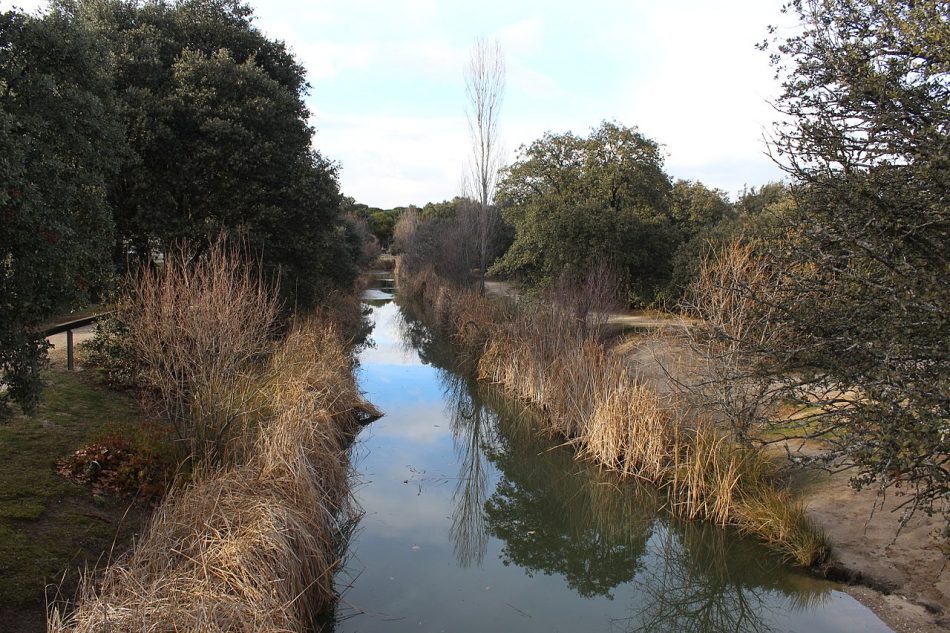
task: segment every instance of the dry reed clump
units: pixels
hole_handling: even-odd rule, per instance
[[[615,384],[623,371],[621,363],[608,355],[602,344],[586,334],[570,312],[542,303],[519,306],[512,318],[505,323],[496,337],[488,341],[478,365],[478,378],[499,384],[512,395],[535,405],[544,411],[554,433],[573,439],[580,437],[594,411],[596,399],[607,384]]]
[[[581,457],[590,459],[623,476],[649,481],[666,491],[670,510],[679,517],[736,526],[760,537],[791,560],[806,566],[819,562],[828,553],[824,538],[789,494],[776,489],[769,462],[763,456],[740,443],[731,431],[697,415],[695,402],[680,399],[675,392],[662,397],[629,372],[624,363],[605,348],[587,319],[578,320],[576,306],[547,301],[519,305],[511,315],[498,311],[482,344],[467,351],[478,350],[477,378],[499,385],[507,394],[533,405],[541,412],[546,432],[563,437],[573,444]],[[396,277],[401,289],[434,306],[436,323],[458,340],[465,336],[459,304],[479,305],[464,292],[442,284],[429,269],[416,276],[404,272]]]
[[[253,425],[261,414],[257,367],[272,351],[280,307],[276,293],[246,264],[239,249],[221,237],[201,254],[182,249],[167,255],[162,266],[142,270],[130,285],[130,293],[116,308],[128,331],[122,343],[138,367],[136,381],[157,413],[173,425],[180,441],[187,445],[187,453],[201,459],[227,460],[232,439],[244,437],[246,428]]]
[[[667,478],[670,465],[671,453],[675,453],[678,442],[678,430],[668,411],[655,392],[636,382],[624,374],[619,376],[616,388],[602,390],[597,397],[593,414],[586,428],[585,439],[580,451],[581,455],[592,459],[625,476],[632,476],[656,484],[662,484]]]
[[[109,566],[98,583],[88,578],[75,610],[66,617],[55,611],[49,621],[50,633],[105,631],[245,631],[258,633],[306,630],[318,613],[334,602],[333,575],[340,559],[340,546],[356,513],[350,493],[347,448],[357,413],[371,409],[359,395],[351,373],[352,362],[333,327],[305,321],[293,328],[272,358],[265,388],[271,415],[256,428],[248,461],[225,468],[203,467],[194,472],[193,483],[170,494],[156,512],[142,538],[126,557]]]
[[[493,335],[498,324],[506,320],[506,307],[498,302],[487,297],[476,290],[447,283],[439,277],[429,265],[414,274],[408,272],[400,257],[395,266],[395,275],[401,294],[425,306],[435,326],[441,331],[448,333],[461,355],[463,364],[467,362],[473,366],[481,356],[486,345]]]

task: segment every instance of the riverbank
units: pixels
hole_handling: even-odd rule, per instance
[[[128,379],[176,438],[182,475],[171,487],[132,548],[97,573],[84,574],[74,605],[50,611],[48,633],[82,633],[105,630],[162,630],[219,632],[307,631],[336,604],[334,575],[358,512],[352,501],[348,447],[362,420],[376,412],[359,394],[354,377],[353,346],[362,311],[357,296],[329,296],[314,313],[291,316],[281,311],[276,289],[264,285],[257,273],[244,264],[239,251],[220,240],[197,259],[182,252],[166,258],[161,275],[141,275],[115,308],[114,317],[95,346],[98,360],[110,374]]]
[[[855,491],[849,485],[847,473],[804,473],[798,479],[808,512],[825,531],[832,546],[832,557],[826,569],[829,578],[847,583],[849,592],[872,610],[898,633],[934,633],[950,631],[950,564],[943,531],[945,523],[939,518],[919,513],[898,533],[900,512],[896,509],[902,498],[890,496],[882,502],[873,489]]]
[[[732,526],[757,537],[787,559],[807,568],[824,560],[827,550],[822,536],[805,513],[799,501],[781,485],[770,459],[742,446],[693,404],[653,388],[604,345],[600,331],[559,303],[539,301],[526,307],[492,300],[474,291],[449,285],[429,268],[410,272],[397,263],[396,282],[405,297],[419,301],[430,315],[434,327],[450,336],[463,362],[478,379],[499,386],[512,398],[528,404],[541,414],[548,434],[564,439],[581,456],[622,478],[651,483],[663,491],[668,509],[677,518]]]
[[[126,630],[160,622],[179,630],[225,631],[306,630],[318,615],[334,605],[333,573],[356,514],[349,488],[347,447],[363,413],[373,410],[356,391],[348,349],[332,324],[304,320],[284,339],[269,363],[272,373],[261,387],[263,414],[246,449],[247,459],[222,468],[204,466],[192,473],[191,482],[172,491],[156,511],[133,549],[98,574],[84,579],[75,610],[52,614],[48,631],[93,631],[104,625]]]
[[[946,538],[941,536],[945,524],[938,518],[919,513],[898,533],[900,513],[894,509],[904,498],[892,496],[882,502],[874,489],[855,491],[849,484],[848,473],[807,472],[798,474],[792,481],[810,517],[826,536],[831,547],[831,556],[824,569],[829,577],[847,584],[848,592],[870,608],[898,633],[950,631],[950,559]],[[656,359],[655,340],[643,334],[684,325],[680,318],[662,313],[625,311],[610,313],[608,322],[635,332],[615,338],[613,350],[655,383],[661,383],[665,376]],[[486,292],[501,298],[517,298],[519,293],[511,284],[501,281],[486,282]]]

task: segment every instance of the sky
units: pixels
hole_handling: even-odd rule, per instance
[[[767,155],[766,138],[777,115],[770,104],[780,91],[766,53],[756,50],[771,23],[787,27],[789,18],[780,14],[782,0],[574,0],[483,0],[464,2],[441,0],[253,0],[257,26],[270,37],[285,41],[307,70],[312,88],[307,98],[317,149],[339,165],[342,193],[372,206],[387,208],[445,200],[459,194],[469,151],[464,74],[470,48],[477,37],[499,40],[508,70],[499,130],[507,162],[517,159],[517,149],[549,131],[585,135],[605,119],[635,128],[664,147],[666,171],[675,179],[697,180],[735,196],[742,189],[782,178],[782,173]],[[38,0],[0,0],[0,8],[18,7],[32,11],[47,4]]]

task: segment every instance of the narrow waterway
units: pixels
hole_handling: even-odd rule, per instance
[[[674,522],[661,510],[650,491],[631,486],[618,487],[614,479],[573,460],[570,450],[536,437],[530,413],[452,371],[455,359],[422,322],[392,299],[390,279],[382,278],[364,297],[372,309],[372,343],[360,355],[360,385],[385,416],[362,431],[353,452],[359,478],[357,497],[366,513],[350,543],[347,565],[337,577],[341,598],[335,630],[350,632],[456,631],[564,631],[717,631],[878,632],[889,631],[872,613],[833,585],[787,569],[761,546],[732,532],[707,525]]]

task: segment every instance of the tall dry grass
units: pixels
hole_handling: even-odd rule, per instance
[[[243,353],[215,333],[199,331],[215,324],[216,319],[196,315],[180,333],[168,332],[177,346],[175,362],[190,370],[175,374],[169,361],[148,356],[147,361],[164,363],[154,376],[196,381],[168,389],[183,430],[197,428],[208,419],[190,420],[186,416],[231,416],[236,406],[232,396],[226,393],[218,400],[205,387],[224,372],[238,367],[253,397],[253,424],[240,425],[227,460],[197,460],[190,481],[173,490],[159,507],[136,545],[101,573],[86,577],[74,606],[51,610],[47,628],[51,633],[121,631],[177,632],[181,631],[270,633],[309,630],[318,614],[335,603],[333,576],[358,512],[351,494],[347,448],[362,417],[379,413],[360,396],[353,375],[353,359],[339,327],[327,319],[352,311],[347,301],[341,301],[312,318],[298,320],[279,343],[269,338],[271,319],[248,314],[243,326],[257,328],[256,334],[234,334],[254,348]],[[181,299],[167,293],[176,286],[189,298],[196,313],[208,308],[200,300],[211,298],[226,307],[275,306],[231,258],[238,256],[233,250],[217,250],[203,266],[224,265],[198,275],[171,267],[172,280],[142,280],[149,294],[138,294],[139,307],[181,315]],[[142,314],[151,327],[170,324],[168,315]],[[199,341],[213,341],[217,347],[194,349],[195,359],[184,352]],[[223,287],[245,295],[220,303]],[[222,284],[227,273],[235,277],[233,285]],[[193,402],[199,397],[208,398],[198,407]]]
[[[771,464],[763,455],[748,448],[735,433],[697,410],[695,403],[674,393],[661,394],[649,387],[604,345],[590,320],[577,318],[577,305],[586,305],[560,291],[558,300],[524,302],[513,308],[503,309],[480,293],[446,284],[428,268],[414,274],[397,266],[397,280],[401,293],[424,302],[436,327],[450,334],[463,353],[474,358],[477,378],[499,385],[509,395],[533,405],[541,414],[546,432],[562,437],[576,448],[579,457],[590,459],[622,477],[632,477],[652,483],[666,492],[669,510],[679,517],[735,526],[762,538],[788,558],[806,567],[821,561],[828,551],[823,538],[796,501],[781,489]],[[473,322],[482,336],[468,335]]]
[[[138,368],[135,380],[155,412],[175,427],[179,441],[186,445],[186,453],[200,459],[225,460],[234,440],[244,436],[246,428],[260,416],[259,369],[273,349],[280,309],[277,293],[248,264],[239,247],[221,237],[201,254],[182,248],[167,254],[163,266],[144,269],[129,283],[130,291],[117,305],[118,317],[128,328],[121,343]]]
[[[677,344],[683,351],[674,362],[666,366],[667,373],[681,396],[693,400],[696,406],[716,413],[720,420],[729,425],[741,441],[750,442],[775,411],[783,384],[775,379],[776,371],[765,351],[775,349],[777,341],[792,338],[792,333],[777,324],[781,304],[778,280],[773,265],[755,253],[753,247],[736,240],[721,247],[704,260],[696,279],[691,283],[682,307],[685,314],[693,320],[693,325],[675,334]]]

